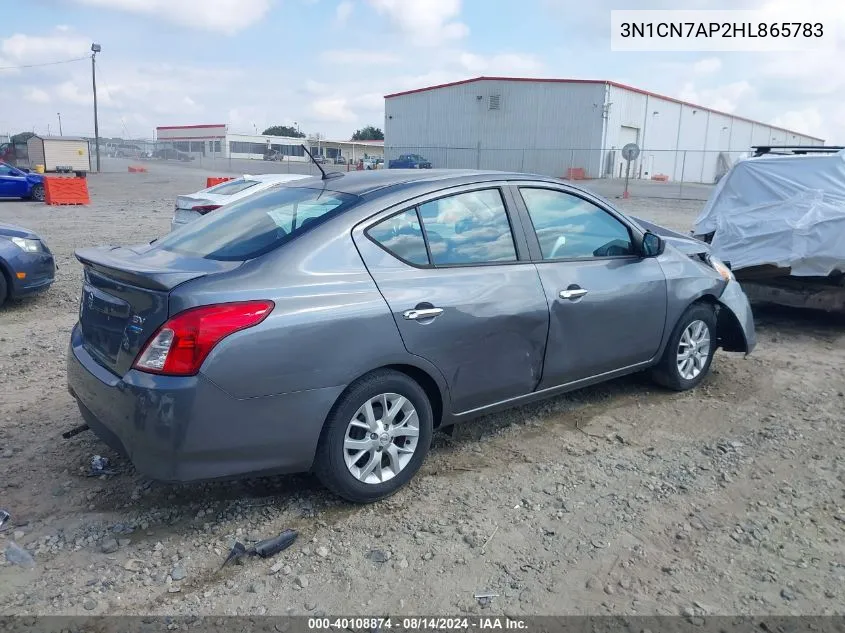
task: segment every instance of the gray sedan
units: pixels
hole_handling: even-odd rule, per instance
[[[205,216],[150,245],[81,249],[75,254],[85,267],[82,299],[68,354],[68,384],[88,425],[107,443],[130,458],[141,473],[158,480],[186,481],[269,473],[313,471],[329,489],[354,502],[373,502],[398,490],[417,472],[428,451],[433,431],[491,412],[545,398],[634,372],[648,370],[657,382],[672,390],[692,389],[706,377],[716,348],[749,353],[756,344],[749,303],[727,266],[710,256],[704,243],[624,215],[600,198],[557,180],[523,174],[435,170],[388,170],[328,175],[258,194]]]

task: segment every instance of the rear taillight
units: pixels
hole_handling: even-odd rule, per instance
[[[190,210],[196,211],[201,214],[204,214],[217,209],[222,205],[199,205],[194,207]]]
[[[214,346],[224,338],[236,332],[260,324],[274,308],[273,301],[251,301],[203,306],[181,312],[164,323],[147,343],[133,365],[135,369],[150,373],[179,376],[195,375]]]

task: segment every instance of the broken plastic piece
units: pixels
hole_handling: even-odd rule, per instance
[[[62,436],[64,439],[68,439],[77,435],[87,430],[89,430],[89,426],[87,424],[83,424],[63,433]]]
[[[2,528],[5,524],[5,523],[11,519],[11,515],[8,511],[0,509],[0,528]]]
[[[286,529],[277,537],[270,539],[263,540],[255,544],[253,551],[262,558],[269,558],[289,547],[296,539],[298,535],[297,531],[290,529]]]
[[[221,569],[232,562],[239,563],[247,556],[259,556],[262,558],[269,558],[289,547],[295,541],[298,536],[298,532],[291,529],[286,529],[278,536],[273,538],[260,541],[250,548],[245,547],[242,543],[236,541],[229,554],[223,563]]]

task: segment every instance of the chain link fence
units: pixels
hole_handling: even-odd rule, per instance
[[[626,189],[630,197],[706,200],[717,182],[738,159],[749,156],[750,152],[642,149],[638,157],[629,164],[622,158],[621,148],[597,149],[491,149],[480,147],[386,146],[383,163],[368,155],[363,147],[353,163],[351,157],[329,157],[320,165],[326,172],[390,168],[390,161],[410,155],[418,162],[430,163],[432,168],[459,169],[481,169],[531,173],[568,180],[609,198],[624,197]],[[253,152],[226,152],[222,142],[159,142],[143,140],[101,145],[101,153],[104,157],[157,163],[206,170],[211,175],[286,173],[318,175],[319,170],[301,150],[287,148],[290,153],[274,152],[261,154],[259,147]]]
[[[628,164],[622,157],[621,148],[597,149],[562,148],[558,149],[490,149],[479,146],[468,147],[397,146],[385,145],[385,164],[402,156],[411,155],[430,163],[433,168],[464,169],[486,169],[539,174],[574,181],[609,197],[623,196],[625,191],[626,172],[628,177],[628,191],[631,196],[703,200],[707,199],[713,186],[738,159],[749,156],[750,152],[707,151],[701,150],[664,150],[642,149],[637,159]]]

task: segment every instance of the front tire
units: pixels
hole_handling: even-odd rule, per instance
[[[5,276],[2,270],[0,270],[0,308],[4,304],[9,294],[8,290],[7,283]]]
[[[44,185],[39,184],[32,187],[30,198],[34,201],[39,202],[43,202],[45,199],[45,194]]]
[[[660,385],[676,391],[684,391],[696,387],[708,374],[717,343],[716,330],[717,319],[714,308],[708,304],[697,303],[690,306],[679,319],[670,337],[660,362],[652,371],[652,377]]]
[[[433,429],[433,416],[430,402],[423,389],[407,375],[391,370],[378,370],[353,383],[334,406],[325,424],[315,459],[314,472],[322,483],[330,490],[346,500],[357,503],[371,503],[392,495],[407,483],[416,474],[429,451]]]

